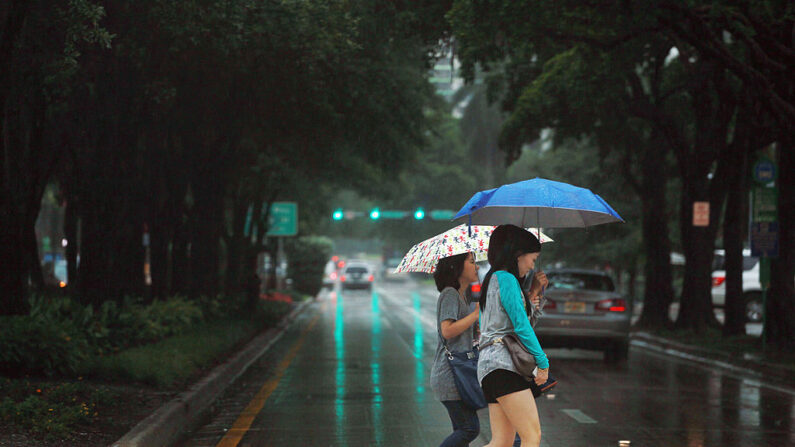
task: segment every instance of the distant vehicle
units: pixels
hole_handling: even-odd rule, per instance
[[[763,317],[762,288],[760,280],[760,265],[759,258],[751,256],[751,249],[743,249],[743,272],[742,276],[743,288],[743,297],[745,304],[745,311],[746,317],[749,322],[761,322]],[[726,287],[725,282],[726,277],[725,266],[725,250],[716,250],[713,261],[712,286],[712,298],[713,306],[718,307],[725,307],[725,302]]]
[[[323,282],[323,286],[326,287],[333,288],[339,275],[337,264],[334,260],[329,260],[325,267],[324,271]]]
[[[404,281],[408,277],[407,273],[394,273],[395,269],[400,265],[402,258],[397,257],[393,257],[386,260],[383,266],[382,276],[384,280],[391,281]]]
[[[632,311],[626,299],[616,291],[612,278],[606,273],[594,270],[578,269],[553,269],[545,272],[550,283],[544,294],[547,300],[543,310],[544,314],[539,318],[535,331],[543,348],[575,348],[603,350],[605,360],[611,362],[624,360],[628,357],[629,334]]]
[[[356,288],[372,290],[373,284],[375,279],[373,270],[370,265],[364,262],[352,260],[348,262],[340,274],[339,278],[342,289],[354,289]]]

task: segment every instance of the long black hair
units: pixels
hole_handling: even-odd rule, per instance
[[[433,276],[437,288],[440,292],[447,287],[454,287],[457,291],[460,287],[459,279],[464,269],[465,263],[470,253],[466,252],[461,254],[443,258],[439,260]]]
[[[495,271],[504,270],[510,273],[520,281],[517,258],[523,254],[540,252],[541,245],[537,237],[525,229],[512,225],[499,225],[493,232],[489,239],[488,260],[491,267],[484,279],[481,289],[479,303],[481,311],[485,308],[490,280]]]

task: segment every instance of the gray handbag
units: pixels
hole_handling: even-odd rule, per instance
[[[515,368],[519,374],[529,381],[534,380],[534,375],[533,373],[537,365],[534,356],[530,353],[519,339],[515,333],[510,333],[503,336],[501,341],[506,347],[509,352]]]

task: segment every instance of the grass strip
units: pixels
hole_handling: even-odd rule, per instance
[[[161,388],[170,388],[186,382],[199,371],[208,367],[227,354],[237,345],[249,339],[262,329],[256,322],[244,320],[231,320],[200,325],[185,333],[155,343],[126,350],[114,355],[94,358],[86,363],[84,375],[111,381],[131,381],[148,384]]]

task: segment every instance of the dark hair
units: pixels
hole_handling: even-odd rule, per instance
[[[446,257],[439,260],[435,271],[433,275],[438,291],[442,291],[447,287],[454,287],[457,291],[460,287],[459,279],[464,269],[464,265],[470,253],[462,253],[462,254]]]
[[[512,225],[499,225],[492,233],[489,240],[489,247],[487,255],[491,268],[485,277],[481,289],[481,294],[479,300],[481,310],[485,309],[488,289],[491,277],[495,271],[504,270],[514,275],[520,281],[517,258],[523,254],[540,252],[541,245],[537,237],[525,229]]]

